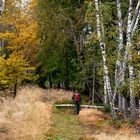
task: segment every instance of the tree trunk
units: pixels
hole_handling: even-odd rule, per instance
[[[138,2],[134,13],[132,22],[131,23],[131,29],[130,30],[132,38],[133,36],[133,35],[137,27],[139,18],[140,16],[140,1],[138,0]]]
[[[135,104],[136,100],[135,102],[134,88],[134,72],[133,65],[132,67],[129,63],[129,70],[130,84],[130,109],[131,119],[134,120],[136,116],[136,110],[135,112],[136,106],[136,102]]]
[[[135,103],[134,88],[134,69],[131,63],[132,62],[131,47],[132,46],[131,41],[131,27],[132,19],[131,21],[132,17],[132,0],[130,0],[129,10],[128,12],[128,16],[127,31],[127,40],[126,49],[125,56],[127,60],[128,57],[129,65],[128,64],[129,72],[129,78],[130,82],[129,80],[130,85],[129,90],[130,88],[130,111],[131,119],[134,120],[135,118],[136,113],[135,112]],[[125,61],[125,68],[126,66],[126,60]]]
[[[106,85],[106,80],[104,75],[104,105],[106,106],[108,103],[108,98]]]
[[[108,97],[107,90],[106,81],[106,77],[105,76],[103,77],[104,81],[104,105],[107,106],[108,102]],[[105,32],[103,23],[103,19],[101,10],[99,10],[99,12],[101,19],[101,37],[103,41],[105,38]],[[101,0],[99,4],[101,7]]]
[[[95,98],[95,63],[93,63],[93,75],[92,88],[92,103],[94,106]]]
[[[122,111],[125,119],[127,116],[127,109],[126,98],[124,97],[122,97]]]
[[[1,5],[0,9],[1,8],[0,14],[0,18],[1,18],[3,11],[5,7],[5,0],[0,0]]]
[[[121,81],[123,82],[125,78],[126,65],[127,59],[129,63],[128,65],[129,71],[130,89],[129,87],[130,91],[130,105],[131,119],[134,120],[135,118],[135,104],[134,87],[134,69],[131,63],[132,61],[131,46],[132,46],[131,41],[133,36],[133,32],[134,33],[137,26],[139,17],[140,1],[138,1],[137,6],[134,13],[133,17],[132,18],[133,10],[133,6],[132,8],[133,2],[133,0],[130,0],[128,12],[127,30],[127,35],[126,33],[127,38],[125,54],[124,59],[122,62],[122,68],[120,73]]]
[[[92,75],[93,73],[92,78],[93,78],[92,81],[92,104],[96,103],[95,102],[95,85],[96,71],[96,60],[95,62],[96,58],[96,50],[97,49],[93,48],[93,65],[92,69],[93,67],[92,71]]]
[[[131,26],[132,12],[132,0],[130,0],[128,12],[127,27],[127,34],[126,32],[127,39],[126,40],[127,44],[126,42],[127,47],[126,48],[124,57],[121,63],[121,69],[119,74],[120,78],[120,83],[123,84],[124,84],[125,75],[126,67],[126,63],[128,56],[128,54],[130,50],[131,44],[130,45],[131,37],[131,31],[130,33]]]
[[[118,53],[118,54],[116,62],[115,78],[115,86],[114,93],[116,96],[117,89],[123,81],[123,79],[119,76],[121,75],[120,72],[121,74],[122,64],[121,66],[122,62],[122,58],[123,44],[124,40],[123,35],[123,26],[122,15],[121,4],[121,0],[117,0],[117,10],[118,22],[119,36],[118,49],[117,47]],[[118,107],[119,111],[122,111],[122,98],[123,98],[119,90],[118,101]]]
[[[118,109],[121,113],[122,111],[122,97],[121,93],[119,93],[118,98]]]
[[[96,13],[96,21],[97,35],[99,40],[99,44],[101,49],[103,62],[103,66],[105,81],[107,91],[109,98],[110,106],[111,110],[111,114],[113,118],[115,115],[115,109],[113,100],[113,96],[110,82],[109,74],[106,60],[106,46],[102,38],[102,32],[101,34],[102,29],[100,28],[102,28],[100,13],[99,5],[99,1],[98,0],[94,0]]]
[[[17,81],[14,85],[13,99],[14,98],[15,98],[17,94]]]
[[[69,89],[69,71],[68,62],[68,58],[66,52],[65,53],[65,78],[64,76],[65,80],[64,78],[65,83],[64,81],[65,89]]]

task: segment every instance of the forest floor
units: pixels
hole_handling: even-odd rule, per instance
[[[131,126],[130,122],[123,123],[117,119],[116,122],[112,120],[110,116],[103,112],[99,110],[93,109],[82,109],[79,115],[75,115],[73,108],[58,109],[53,106],[56,102],[60,103],[64,101],[71,100],[72,92],[61,90],[53,90],[55,89],[44,90],[35,86],[28,86],[20,89],[17,96],[14,100],[9,98],[5,100],[1,99],[0,106],[0,140],[140,140],[140,137],[136,128],[129,126]]]

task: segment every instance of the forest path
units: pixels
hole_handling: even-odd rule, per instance
[[[81,110],[79,115],[75,115],[73,109],[60,109],[54,108],[53,111],[52,116],[51,118],[53,123],[51,128],[48,133],[47,131],[46,138],[48,140],[140,140],[140,138],[138,135],[134,135],[134,130],[127,127],[127,125],[118,129],[111,126],[111,118],[106,114],[98,110],[94,109],[83,109]]]
[[[95,128],[89,124],[83,124],[83,123],[79,121],[79,115],[76,115],[74,114],[72,109],[58,109],[54,108],[52,115],[52,119],[53,123],[51,128],[49,132],[47,132],[46,137],[49,140],[77,140],[85,138],[85,135],[96,133],[97,133],[97,128]]]

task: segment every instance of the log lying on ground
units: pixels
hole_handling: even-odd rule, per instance
[[[105,107],[104,106],[100,106],[88,105],[80,105],[80,107],[85,108],[98,109],[104,109]],[[74,104],[55,104],[55,107],[74,107]],[[117,106],[116,108],[115,106],[115,110],[118,110]],[[130,108],[127,108],[127,110],[130,110]],[[137,111],[138,111],[138,109],[134,109]]]
[[[100,109],[104,109],[104,106],[100,106],[86,105],[79,105],[83,108],[93,108]],[[74,107],[74,104],[56,104],[55,107]]]

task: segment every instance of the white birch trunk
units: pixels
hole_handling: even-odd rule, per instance
[[[99,6],[99,2],[98,0],[94,0],[96,13],[96,22],[97,34],[99,42],[100,47],[101,49],[103,62],[103,66],[105,81],[107,91],[109,99],[111,109],[111,113],[114,118],[115,114],[115,109],[113,100],[113,96],[110,82],[109,74],[106,60],[106,46],[104,40],[103,42],[101,31],[102,31],[101,28],[101,24],[102,26],[101,22],[100,11]]]
[[[122,97],[121,93],[119,93],[118,98],[118,110],[121,111],[122,111]]]
[[[136,108],[135,101],[134,88],[134,70],[133,66],[129,64],[129,71],[130,85],[130,109],[131,113],[130,111],[132,121],[134,119],[135,119],[136,114],[135,109]],[[129,56],[129,60],[132,60],[131,56]]]
[[[119,85],[122,84],[123,80],[123,78],[118,76],[122,75],[121,74],[121,69],[123,69],[121,63],[122,65],[122,59],[123,43],[124,42],[123,35],[123,26],[122,15],[121,4],[121,0],[117,0],[117,10],[118,22],[119,36],[118,51],[118,57],[116,63],[115,78],[115,87],[114,92],[116,95],[116,91]],[[121,112],[122,110],[122,96],[120,92],[119,91],[118,100],[118,108]]]
[[[130,28],[131,32],[130,30],[131,33],[132,38],[133,36],[133,35],[137,27],[138,22],[140,14],[140,0],[139,0],[136,7],[134,14],[133,19],[131,23],[131,30]]]
[[[128,57],[128,54],[130,50],[131,44],[131,25],[132,15],[132,11],[133,9],[132,8],[133,0],[128,0],[130,1],[129,6],[128,12],[127,27],[127,35],[126,33],[127,37],[127,41],[126,45],[128,45],[126,47],[124,59],[122,63],[122,67],[121,71],[120,75],[121,73],[120,78],[121,76],[121,81],[124,81],[125,75],[126,65],[126,61]]]
[[[0,0],[0,18],[2,14],[5,6],[5,0]]]
[[[119,34],[119,38],[118,51],[119,56],[121,56],[121,52],[123,48],[123,39],[124,41],[123,36],[123,26],[122,15],[121,4],[121,0],[117,0],[117,12],[118,20]],[[119,60],[118,59],[118,61],[119,61]]]
[[[131,63],[132,59],[131,50],[132,43],[131,45],[131,31],[132,15],[132,0],[130,0],[129,10],[128,12],[128,16],[127,31],[127,40],[126,49],[125,58],[126,56],[125,63],[125,68],[126,66],[126,60],[128,57],[129,64],[128,69],[129,67],[129,76],[130,88],[129,86],[130,90],[130,111],[131,119],[133,120],[135,117],[135,103],[134,88],[134,69]]]
[[[132,11],[133,0],[130,0],[128,12],[128,16],[127,29],[127,40],[125,54],[124,59],[122,63],[121,77],[121,81],[124,81],[125,76],[126,64],[127,59],[129,63],[128,69],[129,67],[129,71],[130,87],[130,107],[131,115],[131,119],[134,119],[135,117],[135,103],[134,88],[134,69],[131,63],[132,59],[131,50],[132,43],[131,45],[131,40],[133,36],[132,36],[137,26],[139,17],[139,2],[140,2],[139,0],[133,17],[132,19]]]
[[[107,93],[106,80],[104,75],[104,105],[107,105],[108,103],[108,97]]]
[[[134,13],[135,13],[132,20],[132,4],[133,0],[130,0],[129,8],[128,12],[128,16],[127,29],[127,45],[124,58],[122,65],[121,74],[120,78],[121,76],[122,82],[124,79],[124,75],[126,68],[126,61],[128,57],[128,53],[130,52],[131,46],[131,40],[135,31],[137,27],[140,16],[140,1],[138,1],[137,6]]]
[[[108,98],[107,89],[106,82],[106,78],[104,75],[103,79],[104,77],[104,105],[106,106],[108,103]],[[103,41],[105,37],[104,25],[103,24],[103,19],[101,10],[99,10],[99,12],[101,19],[101,37]],[[101,0],[99,4],[101,7]]]

